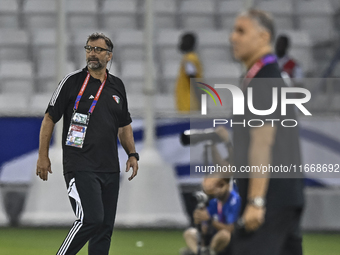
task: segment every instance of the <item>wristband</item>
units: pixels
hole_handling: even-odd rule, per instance
[[[129,153],[128,156],[129,158],[133,156],[134,157],[138,160],[136,161],[139,161],[139,154],[137,153]]]

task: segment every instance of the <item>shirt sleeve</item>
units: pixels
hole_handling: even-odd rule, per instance
[[[128,109],[128,105],[126,93],[124,85],[122,81],[121,80],[124,89],[123,94],[124,94],[123,103],[122,112],[119,124],[119,127],[123,127],[129,125],[132,121],[131,116]]]
[[[231,193],[233,197],[231,198],[230,203],[229,211],[225,212],[226,224],[232,224],[237,221],[237,220],[239,216],[241,205],[241,200],[239,196],[234,194],[235,193]]]
[[[211,199],[209,202],[209,204],[207,208],[208,211],[211,217],[212,217],[217,214],[217,208],[215,199]]]
[[[69,77],[66,77],[62,80],[61,80],[53,94],[48,106],[46,113],[48,112],[52,118],[53,122],[56,123],[60,120],[64,113],[67,107],[67,105],[69,101],[70,96],[69,85],[70,82]]]

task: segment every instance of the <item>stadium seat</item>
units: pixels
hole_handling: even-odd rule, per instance
[[[31,62],[15,61],[4,61],[0,63],[0,77],[3,79],[13,79],[11,78],[20,79],[29,79],[33,77],[33,67]]]
[[[145,102],[145,98],[143,94],[140,93],[136,94],[127,93],[127,97],[129,110],[131,114],[133,114],[132,118],[133,117],[137,115],[138,116],[142,116],[145,108],[144,106]]]
[[[126,89],[127,93],[136,94],[137,92],[137,94],[142,92],[144,87],[144,74],[145,70],[144,63],[141,61],[127,61],[122,63],[121,76],[122,79],[125,84]]]
[[[56,1],[36,0],[32,0],[28,1],[24,1],[23,9],[24,21],[25,27],[32,31],[33,30],[37,30],[41,28],[56,28],[57,20],[56,13],[57,15],[57,10]]]
[[[145,62],[141,61],[126,61],[122,63],[121,77],[125,85],[127,93],[136,94],[140,93],[144,90],[144,86]],[[157,73],[156,68],[154,68],[155,80],[156,82],[158,74]],[[156,83],[155,82],[156,90],[158,85],[157,83]]]
[[[180,5],[180,9],[179,11],[181,16],[181,20],[183,28],[188,29],[211,29],[215,28],[215,15],[214,17],[215,9],[215,1],[197,0],[182,0]]]
[[[19,8],[18,1],[8,0],[1,0],[0,3],[0,28],[19,28],[19,16],[18,18]]]
[[[331,98],[329,95],[325,94],[320,94],[316,93],[313,95],[313,100],[311,100],[307,103],[306,104],[307,109],[311,109],[312,113],[317,111],[321,112],[330,110],[331,106],[330,104]]]
[[[204,47],[209,46],[207,47],[216,46],[218,47],[222,45],[225,46],[229,45],[229,34],[227,31],[223,30],[201,30],[197,32],[197,33],[199,45],[200,47]]]
[[[270,12],[273,16],[275,23],[276,28],[279,29],[292,29],[294,28],[293,15],[293,6],[292,1],[288,0],[284,0],[286,1],[263,1],[259,3],[257,7],[262,10]]]
[[[164,114],[177,112],[176,111],[175,106],[175,98],[173,94],[168,94],[162,95],[164,94],[159,94],[154,98],[155,102],[155,107],[157,111],[158,112],[164,115]]]
[[[32,49],[34,62],[38,64],[40,62],[45,62],[49,60],[55,60],[56,56],[56,49],[57,41],[56,43],[57,38],[56,31],[55,29],[41,29],[32,32]]]
[[[1,82],[2,86],[2,93],[5,94],[24,94],[28,96],[32,95],[35,89],[33,83],[33,79],[31,78],[27,79],[5,79]]]
[[[18,94],[4,93],[6,94],[0,93],[0,115],[3,116],[18,116],[27,114],[29,111],[29,106],[30,96],[28,96],[24,94]]]
[[[143,31],[137,30],[122,30],[124,31],[117,32],[115,41],[117,50],[115,52],[116,55],[118,55],[119,62],[125,61],[136,60],[142,60],[144,57],[144,37]]]
[[[24,94],[30,96],[33,91],[33,66],[31,62],[15,61],[6,61],[0,63],[0,75],[1,89],[1,93],[6,94]]]
[[[177,10],[176,1],[172,0],[156,0],[158,1],[154,1],[154,23],[157,28],[164,29],[164,28],[169,29],[175,29],[177,26],[176,21],[177,23]]]
[[[240,11],[244,10],[244,5],[243,1],[220,1],[217,9],[219,18],[220,26],[224,29],[228,29],[226,30],[231,31],[234,25],[235,19],[237,15]]]
[[[117,62],[113,61],[109,63],[108,64],[107,69],[109,70],[109,74],[110,72],[111,74],[120,78],[121,77],[120,70],[119,70]]]
[[[162,63],[162,73],[163,73],[162,77],[165,79],[169,79],[174,82],[178,75],[180,66],[180,62],[176,61],[164,61],[166,62]]]
[[[28,60],[29,58],[28,50],[29,42],[29,37],[27,32],[23,30],[9,29],[0,29],[0,35],[1,33],[0,42],[0,61],[9,60]]]
[[[298,1],[298,10],[300,21],[300,29],[308,31],[312,38],[314,42],[318,42],[327,41],[332,39],[334,35],[333,18],[334,11],[329,1],[325,0],[323,1]]]
[[[237,79],[241,77],[242,71],[239,65],[236,64],[231,62],[219,61],[214,61],[212,62],[205,62],[204,65],[204,76],[207,80],[212,79],[217,80],[223,80],[225,81],[230,78],[233,79],[233,78]]]
[[[203,31],[198,31],[198,49],[200,53],[202,61],[228,61],[232,59],[230,53],[229,44],[230,46],[229,39],[229,35],[227,31]]]
[[[48,63],[55,63],[57,55],[57,41],[56,43],[57,38],[56,29],[40,29],[32,32],[32,45],[33,59],[35,63],[35,70],[39,72],[37,77],[39,80],[42,76],[49,77],[51,72],[55,73],[56,72],[55,68],[49,69],[52,66]],[[69,44],[70,46],[70,41],[67,33],[65,40],[66,45],[67,49]],[[66,59],[72,59],[72,55],[66,52]],[[41,87],[41,83],[39,81],[36,85],[39,92]],[[42,71],[47,73],[42,75]]]
[[[161,81],[162,87],[162,91],[167,93],[169,94],[173,94],[175,90],[175,87],[178,74],[179,73],[180,63],[179,61],[163,61],[162,66],[162,76]]]
[[[340,63],[338,62],[335,67],[333,71],[333,77],[340,78]]]
[[[109,30],[128,29],[137,29],[137,0],[118,0],[116,1],[105,1],[102,8],[101,12],[103,15],[103,20],[104,28]]]
[[[37,87],[36,91],[40,93],[52,93],[55,89],[59,81],[55,79],[57,79],[57,74],[56,59],[50,59],[38,62],[37,79]],[[74,63],[68,61],[64,67],[65,68],[63,76],[67,74],[76,70]]]
[[[81,28],[91,28],[95,30],[98,28],[98,8],[97,1],[95,0],[69,0],[65,2],[67,11],[67,15],[68,27],[72,32]]]
[[[50,93],[35,93],[30,101],[30,109],[34,115],[40,115],[45,112],[46,109],[52,96],[52,94]]]
[[[230,48],[221,46],[222,47],[203,47],[199,49],[200,54],[199,55],[202,61],[231,61],[232,59],[230,51]]]
[[[156,47],[159,58],[161,62],[176,60],[178,63],[181,59],[181,54],[179,50],[178,49],[178,44],[181,34],[182,36],[183,31],[181,30],[169,30],[163,29],[165,30],[160,30],[156,38],[156,43],[157,47]]]
[[[164,116],[164,114],[170,114],[175,112],[175,105],[174,98],[173,94],[157,94],[153,99],[153,103],[156,113],[161,114]],[[136,94],[127,93],[127,99],[129,104],[128,106],[131,113],[135,115],[139,115],[139,116],[143,115],[144,109],[145,99],[146,101],[144,94],[140,93]]]
[[[183,30],[179,30],[163,29],[165,30],[160,30],[158,34],[157,33],[157,38],[156,43],[161,46],[170,46],[172,47],[177,45],[178,44],[179,38],[184,31]]]

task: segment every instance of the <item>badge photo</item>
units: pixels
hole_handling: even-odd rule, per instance
[[[75,124],[71,124],[67,135],[66,141],[66,145],[79,148],[82,148],[83,146],[84,141],[86,133],[87,127],[85,126]]]

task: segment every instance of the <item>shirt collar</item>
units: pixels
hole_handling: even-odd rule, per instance
[[[107,81],[110,81],[108,82],[113,83],[113,76],[109,73],[108,69],[106,69],[107,77]],[[83,68],[83,71],[85,72],[89,71],[88,70],[87,66]],[[92,75],[91,77],[93,78]]]

